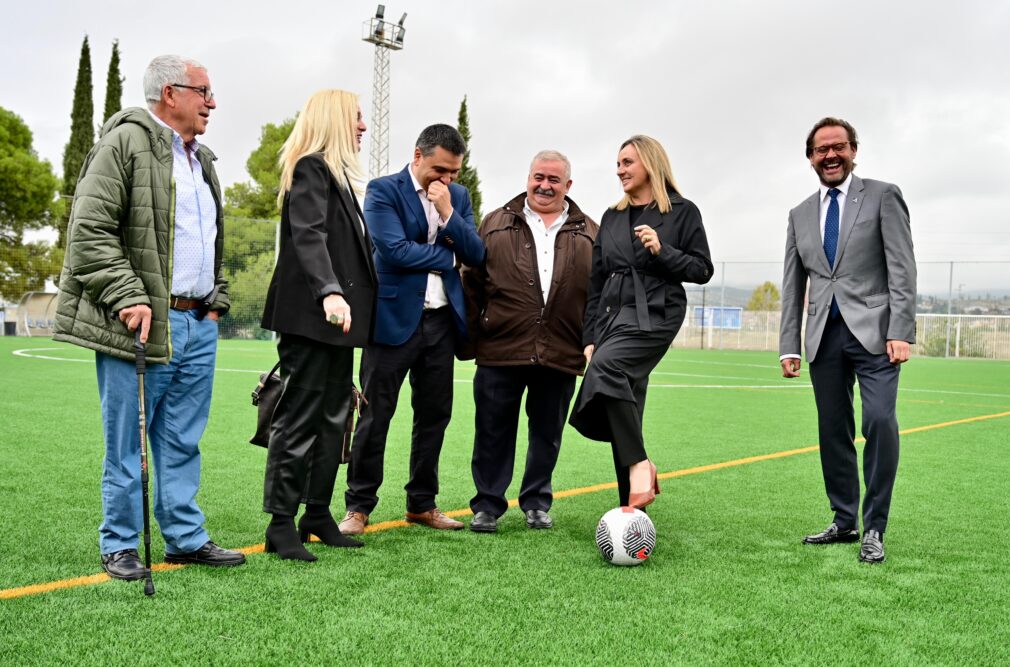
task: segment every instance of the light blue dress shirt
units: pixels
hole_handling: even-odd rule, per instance
[[[202,166],[195,156],[200,147],[195,138],[188,144],[189,156],[180,135],[152,113],[152,117],[160,124],[172,130],[173,176],[175,187],[174,239],[173,246],[171,292],[173,296],[200,298],[207,296],[213,289],[215,282],[215,246],[217,231],[217,210],[211,187],[204,178]]]

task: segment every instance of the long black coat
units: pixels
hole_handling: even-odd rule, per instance
[[[332,345],[363,347],[372,340],[377,282],[367,228],[363,228],[360,208],[354,195],[335,181],[321,154],[311,154],[300,159],[295,167],[291,188],[282,206],[280,253],[269,288],[261,327],[277,332],[294,334]],[[323,297],[331,293],[342,294],[350,306],[352,323],[349,334],[344,334],[341,327],[326,322],[322,306]]]
[[[647,206],[634,225],[648,225],[656,231],[661,243],[660,253],[654,256],[633,236],[629,210],[608,210],[604,213],[593,251],[593,266],[584,327],[585,344],[595,344],[595,350],[582,382],[570,422],[582,435],[595,440],[610,441],[612,436],[603,406],[593,404],[599,396],[635,402],[642,415],[649,375],[665,354],[684,321],[686,310],[686,295],[682,282],[705,284],[712,278],[713,268],[700,212],[693,203],[671,192],[671,210],[663,215],[654,205]]]

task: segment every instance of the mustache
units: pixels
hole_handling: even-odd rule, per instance
[[[553,188],[544,188],[538,187],[534,189],[534,194],[542,195],[547,196],[554,196],[556,193]]]

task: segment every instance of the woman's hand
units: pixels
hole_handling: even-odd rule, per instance
[[[639,225],[633,229],[639,241],[649,250],[652,255],[658,255],[661,248],[661,243],[654,229],[646,225]]]
[[[329,294],[323,300],[324,318],[330,323],[341,327],[345,334],[349,333],[351,326],[351,316],[350,307],[341,294]]]
[[[584,352],[584,357],[585,355],[587,366],[590,362],[595,348],[594,344],[590,344],[585,347]]]

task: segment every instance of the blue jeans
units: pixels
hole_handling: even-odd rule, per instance
[[[154,483],[152,491],[154,514],[166,544],[166,553],[187,553],[197,550],[209,540],[204,524],[204,516],[196,502],[200,473],[199,443],[208,420],[214,373],[218,324],[211,319],[197,320],[193,311],[169,310],[173,357],[168,364],[148,364],[145,379],[145,405]],[[143,525],[140,474],[140,443],[138,413],[138,388],[135,364],[103,353],[95,353],[105,441],[105,456],[102,481],[103,522],[99,529],[101,554],[106,554],[126,549],[137,549]]]

